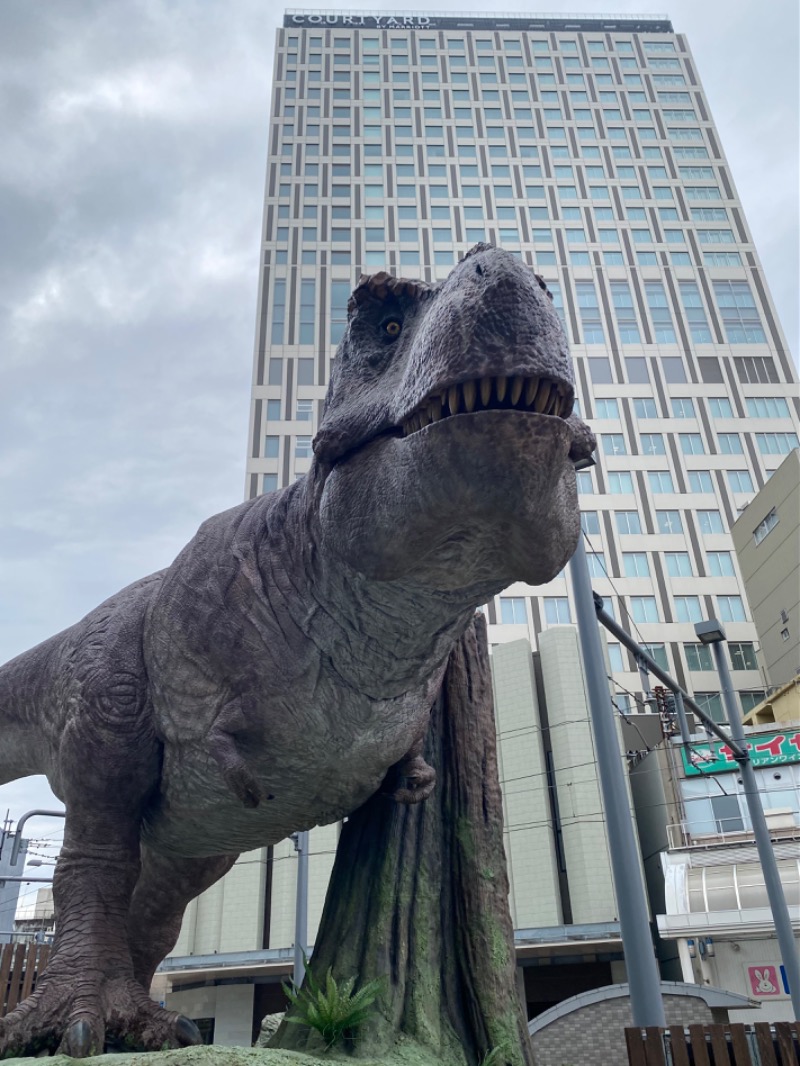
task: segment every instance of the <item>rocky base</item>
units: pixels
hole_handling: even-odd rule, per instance
[[[355,1062],[352,1056],[335,1052],[316,1054],[278,1049],[225,1047],[212,1045],[187,1048],[163,1052],[108,1054],[83,1061],[101,1066],[334,1066],[338,1063]],[[379,1059],[357,1059],[359,1066],[443,1066],[442,1062],[431,1053],[410,1041],[400,1040],[389,1054]],[[62,1054],[45,1059],[47,1066],[73,1066],[78,1061]],[[5,1059],[3,1066],[31,1066],[44,1060],[29,1058]]]

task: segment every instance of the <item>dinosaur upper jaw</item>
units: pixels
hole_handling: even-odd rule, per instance
[[[400,424],[403,435],[407,436],[431,424],[455,415],[491,410],[513,410],[554,416],[565,419],[571,414],[574,402],[574,391],[569,383],[543,375],[518,373],[490,375],[469,379],[432,390]]]

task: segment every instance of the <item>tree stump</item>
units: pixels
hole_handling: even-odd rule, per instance
[[[443,686],[432,711],[424,758],[437,770],[436,790],[424,803],[405,807],[378,793],[344,823],[310,968],[320,983],[330,966],[337,981],[357,976],[357,986],[383,975],[386,989],[375,1005],[375,1018],[360,1030],[351,1052],[358,1058],[390,1056],[398,1044],[416,1043],[431,1061],[449,1066],[478,1066],[486,1059],[493,1066],[534,1066],[525,1015],[518,998],[512,924],[508,904],[508,881],[503,842],[502,805],[497,766],[495,724],[485,620],[479,613],[450,656]],[[319,1046],[304,1025],[284,1023],[269,1045],[298,1050]]]

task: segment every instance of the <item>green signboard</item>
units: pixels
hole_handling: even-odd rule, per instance
[[[775,733],[752,735],[747,742],[752,764],[757,768],[800,762],[800,730],[789,729]],[[684,770],[687,776],[713,774],[735,771],[738,767],[730,747],[722,742],[718,741],[711,743],[695,743],[681,748]]]

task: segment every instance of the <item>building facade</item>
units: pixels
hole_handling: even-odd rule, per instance
[[[308,470],[331,363],[345,324],[347,298],[360,274],[382,270],[435,282],[478,240],[508,248],[546,278],[576,361],[577,408],[598,434],[597,466],[577,476],[594,585],[612,612],[716,718],[724,715],[710,652],[696,641],[693,622],[714,614],[727,625],[735,683],[744,712],[762,700],[767,686],[755,654],[755,633],[729,531],[737,516],[799,439],[795,373],[688,42],[666,19],[481,18],[288,12],[276,38],[246,483],[248,498],[288,484]],[[493,652],[518,955],[552,967],[537,987],[556,989],[554,958],[574,953],[575,936],[584,936],[586,958],[606,967],[590,987],[623,978],[600,802],[588,728],[580,763],[571,731],[586,716],[577,673],[567,682],[547,646],[573,640],[571,589],[564,574],[543,588],[514,585],[486,606]],[[189,910],[175,955],[176,1009],[211,1010],[213,995],[232,996],[230,982],[210,991],[221,961],[257,981],[290,969],[286,951],[293,942],[295,858],[291,841],[247,856]],[[318,922],[337,837],[335,826],[312,832],[310,929]],[[620,710],[648,708],[636,665],[621,646],[611,643],[608,663]],[[550,1005],[525,976],[530,1007]]]
[[[755,496],[734,524],[732,534],[738,561],[760,644],[759,654],[771,687],[784,687],[800,675],[800,451],[794,449],[785,458],[766,484]]]

